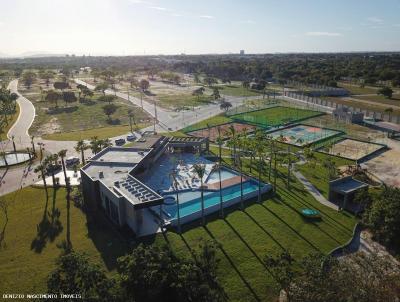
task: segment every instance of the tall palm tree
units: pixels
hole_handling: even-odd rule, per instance
[[[222,148],[223,140],[221,136],[221,131],[220,127],[217,127],[218,135],[217,139],[216,140],[217,143],[219,148],[219,161],[216,167],[218,169],[219,179],[219,183],[220,201],[220,213],[222,219],[224,216],[223,204],[222,187],[221,171],[222,165]]]
[[[34,136],[32,135],[31,137],[30,135],[32,148],[34,155],[36,152],[34,141]]]
[[[221,165],[222,157],[222,149],[223,139],[221,135],[221,131],[220,127],[217,127],[218,135],[218,137],[216,139],[217,145],[218,143],[219,151],[219,162]]]
[[[68,178],[66,172],[65,162],[64,160],[66,156],[67,150],[65,149],[63,149],[58,152],[58,155],[61,159],[62,166],[64,177],[65,182],[67,190],[71,189],[70,188]]]
[[[176,196],[177,215],[178,225],[178,232],[180,235],[181,231],[181,226],[180,215],[180,211],[179,194],[178,183],[176,179],[176,174],[175,170],[172,170],[171,174],[170,172],[170,177],[172,180],[172,184],[175,190]]]
[[[134,113],[133,109],[128,109],[128,114],[130,125],[130,129],[132,134],[133,133],[133,124],[134,124],[136,124],[135,121],[134,117]],[[133,123],[132,125],[132,121]]]
[[[231,142],[233,150],[234,165],[236,165],[236,145],[237,141],[236,134],[236,130],[232,124],[229,128],[229,133],[231,138]]]
[[[288,152],[287,150],[288,156],[288,169],[287,184],[287,188],[290,189],[290,180],[291,164],[291,149],[289,144],[288,146]]]
[[[95,136],[90,139],[90,143],[89,147],[91,150],[93,154],[97,154],[101,149],[99,144],[99,140],[97,136]]]
[[[87,148],[88,150],[88,145],[86,144],[84,140],[79,140],[74,148],[75,148],[76,151],[81,153],[81,158],[82,164],[85,164],[85,161],[84,152]]]
[[[202,221],[203,225],[205,225],[204,206],[204,201],[203,182],[203,178],[205,174],[205,164],[194,164],[192,168],[193,170],[197,175],[200,179],[200,183],[201,201]]]
[[[48,155],[44,160],[43,162],[45,166],[45,168],[50,168],[51,177],[52,177],[53,186],[54,190],[56,188],[55,171],[55,167],[57,163],[56,163],[58,159],[58,155],[56,154],[51,154],[53,155]]]
[[[242,211],[244,209],[243,192],[243,163],[242,156],[244,155],[244,151],[243,150],[245,146],[245,144],[247,140],[246,135],[246,131],[244,131],[238,138],[239,156],[238,156],[240,172],[240,182],[241,198],[240,196],[241,207]]]
[[[46,179],[44,170],[45,171],[48,163],[44,162],[40,164],[34,169],[35,174],[36,173],[40,172],[43,182],[46,193],[46,198],[48,195],[48,191]]]
[[[261,131],[257,131],[256,136],[258,143],[255,147],[255,151],[258,158],[258,168],[257,166],[258,174],[258,202],[261,202],[261,175],[263,167],[264,161],[265,144],[264,142],[263,135]]]

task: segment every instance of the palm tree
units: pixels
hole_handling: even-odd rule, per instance
[[[261,176],[264,160],[264,151],[265,147],[263,137],[263,135],[261,131],[257,131],[256,136],[256,138],[258,142],[255,147],[255,151],[258,157],[258,202],[261,202]]]
[[[222,157],[222,148],[223,140],[221,136],[221,131],[220,127],[217,127],[218,135],[217,139],[216,140],[217,143],[219,148],[219,162],[221,165]]]
[[[46,193],[46,199],[48,195],[47,181],[46,183],[46,181],[45,172],[44,172],[47,166],[47,164],[46,162],[42,162],[44,163],[38,165],[34,170],[35,174],[36,173],[40,172],[43,182]]]
[[[176,179],[176,174],[175,170],[172,170],[171,174],[170,172],[170,177],[172,180],[172,184],[175,190],[176,196],[177,215],[178,225],[178,232],[180,235],[181,231],[180,213],[179,195],[178,184],[178,183]]]
[[[290,189],[290,180],[291,158],[291,149],[289,144],[288,146],[288,152],[287,150],[288,156],[288,169],[287,184],[287,188]]]
[[[91,150],[93,154],[97,154],[101,149],[99,142],[100,144],[100,142],[97,136],[95,136],[90,139],[90,143],[89,147]]]
[[[203,225],[205,225],[204,206],[204,201],[203,182],[203,178],[205,174],[205,165],[203,164],[194,164],[192,168],[193,170],[197,175],[200,179],[200,183],[201,199],[202,220]]]
[[[129,118],[130,126],[131,133],[133,133],[133,129],[132,122],[133,120],[133,124],[137,124],[135,122],[134,116],[134,112],[133,109],[128,109],[128,114]]]
[[[65,162],[64,160],[66,156],[67,150],[65,149],[63,149],[58,152],[58,155],[61,159],[62,166],[64,177],[65,182],[67,190],[69,190],[70,189],[69,184],[68,178],[66,172]]]
[[[247,139],[247,130],[248,129],[244,128],[242,133],[238,138],[239,153],[240,153],[238,157],[239,161],[240,173],[240,181],[241,197],[240,202],[241,200],[241,207],[242,211],[244,209],[243,194],[243,161],[241,157],[242,157],[244,153],[243,150],[246,145]]]
[[[47,165],[45,166],[50,168],[50,172],[52,177],[53,186],[54,190],[56,187],[55,170],[56,165],[57,167],[58,155],[59,154],[54,154],[47,156],[44,161],[44,163]]]
[[[216,168],[218,168],[219,179],[219,183],[220,201],[220,213],[222,219],[224,216],[223,205],[222,186],[221,174],[222,160],[222,148],[223,140],[221,136],[221,131],[220,127],[217,127],[218,135],[216,142],[218,143],[219,151],[219,161],[217,165],[216,164]]]
[[[87,148],[88,150],[88,145],[86,144],[84,140],[79,140],[76,145],[75,148],[76,151],[81,153],[81,158],[82,164],[85,164],[85,161],[84,152]]]
[[[30,135],[32,148],[34,155],[36,152],[34,141],[34,136],[32,135],[31,137]]]

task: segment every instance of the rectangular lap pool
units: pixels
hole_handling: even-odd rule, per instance
[[[201,194],[200,190],[179,192],[179,206],[181,221],[183,223],[199,218],[201,215]],[[164,216],[165,215],[169,218],[170,222],[174,224],[178,216],[176,200],[176,193],[169,193],[164,195],[165,202],[162,208]],[[235,185],[228,187],[222,189],[222,198],[224,207],[234,204],[240,201],[241,191],[240,183]],[[217,191],[204,191],[204,206],[207,215],[220,209],[220,193],[218,189]],[[245,200],[253,197],[258,196],[258,182],[255,180],[248,180],[243,183],[243,199]],[[271,186],[268,184],[261,184],[261,192],[264,193],[270,190]]]

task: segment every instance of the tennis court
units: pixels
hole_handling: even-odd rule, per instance
[[[268,108],[264,109],[250,112],[243,113],[231,116],[232,119],[236,121],[255,125],[266,128],[278,126],[296,122],[325,114],[317,111],[316,111],[291,107],[279,106],[275,106]]]
[[[362,141],[351,139],[344,139],[330,146],[321,149],[322,152],[337,156],[338,156],[354,160],[360,160],[376,152],[385,148],[385,146],[380,144],[373,143]]]
[[[218,127],[222,138],[225,139],[231,136],[231,129],[233,128],[237,134],[242,133],[243,133],[244,130],[246,133],[250,133],[256,130],[256,127],[251,125],[232,122],[233,123],[228,123],[215,126],[207,128],[200,129],[186,133],[189,135],[197,137],[205,137],[209,138],[210,141],[215,142],[219,135],[218,131]]]
[[[279,130],[269,133],[269,135],[278,140],[282,142],[290,144],[301,147],[310,145],[319,141],[327,139],[332,137],[337,136],[342,134],[342,132],[330,129],[311,126],[301,124],[292,126]]]

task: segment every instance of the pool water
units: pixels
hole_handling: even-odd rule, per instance
[[[221,181],[225,181],[224,180],[240,175],[236,173],[230,170],[229,170],[222,168],[221,169]],[[220,171],[216,170],[212,172],[211,172],[208,177],[206,181],[206,183],[212,183],[219,182],[219,172]]]
[[[201,192],[197,190],[196,191],[180,192],[179,195],[179,202],[180,216],[183,217],[199,211],[201,211]],[[226,202],[241,196],[241,192],[240,183],[232,186],[222,189],[223,202]],[[220,191],[204,191],[204,207],[207,208],[216,205],[220,203]],[[258,191],[258,183],[253,180],[249,180],[243,183],[243,195],[253,192]],[[168,205],[164,204],[163,207],[164,210],[168,215],[170,219],[177,219],[177,208],[176,203],[172,205],[173,204],[168,203]],[[176,193],[163,196],[165,197],[170,196],[176,198]]]

